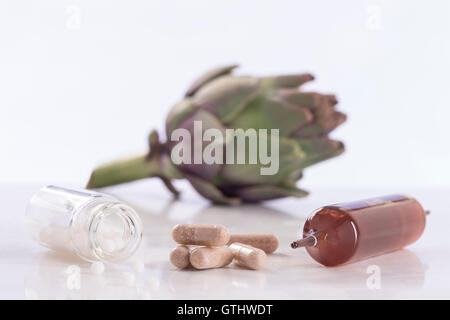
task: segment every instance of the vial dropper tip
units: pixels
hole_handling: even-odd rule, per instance
[[[319,234],[319,230],[315,232],[310,234],[304,238],[297,240],[291,243],[291,248],[294,249],[298,248],[299,247],[312,247],[316,246],[317,242],[317,237],[315,237]]]

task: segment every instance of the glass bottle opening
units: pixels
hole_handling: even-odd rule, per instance
[[[110,203],[99,206],[94,215],[89,226],[89,243],[92,249],[93,253],[99,260],[109,262],[115,262],[127,259],[138,249],[142,236],[142,228],[139,217],[132,208],[120,203]]]

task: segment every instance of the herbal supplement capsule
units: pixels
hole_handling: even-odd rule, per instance
[[[256,248],[263,250],[266,254],[270,254],[276,251],[277,247],[278,249],[279,242],[276,236],[272,234],[232,234],[228,243],[228,245],[237,242],[249,245]]]
[[[173,228],[172,233],[172,237],[174,241],[180,244],[192,245],[211,246],[222,246],[227,244],[230,236],[228,230],[224,226],[220,225],[194,224],[178,224]]]
[[[232,252],[237,263],[242,266],[252,269],[256,270],[261,269],[265,265],[266,259],[266,253],[262,250],[245,244],[239,243],[232,243],[229,247]]]
[[[353,262],[392,251],[399,249],[412,243],[418,239],[424,231],[426,213],[418,201],[412,198],[401,195],[389,195],[389,196],[327,206],[317,209],[307,220],[303,229],[303,238],[291,244],[292,248],[304,246],[313,259],[326,266],[334,266],[345,263]]]
[[[171,251],[170,256],[170,262],[176,267],[180,269],[184,269],[188,267],[190,264],[190,249],[186,246],[182,245],[175,248]]]
[[[233,259],[233,254],[229,247],[201,247],[193,250],[190,255],[190,262],[193,267],[197,269],[201,269],[220,268],[225,266],[229,264]]]

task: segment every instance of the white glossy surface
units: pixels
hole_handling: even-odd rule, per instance
[[[182,201],[173,202],[161,183],[154,179],[102,190],[112,193],[134,207],[143,218],[145,235],[135,263],[129,262],[118,265],[106,265],[103,275],[94,275],[90,270],[90,264],[78,260],[60,256],[34,243],[26,234],[23,223],[24,208],[29,197],[39,189],[40,185],[10,184],[0,184],[3,208],[0,218],[0,298],[103,299],[264,299],[285,299],[322,298],[326,299],[391,298],[450,298],[450,244],[448,237],[450,218],[447,205],[449,190],[428,189],[418,190],[408,189],[314,190],[308,198],[276,201],[260,206],[255,205],[232,208],[212,206],[197,196],[187,184],[178,184],[184,191]],[[424,235],[418,242],[403,250],[357,263],[340,267],[326,268],[313,261],[303,249],[293,250],[288,245],[296,236],[305,219],[312,210],[323,205],[391,193],[400,191],[414,196],[431,212]],[[268,256],[266,267],[258,271],[245,270],[233,265],[226,268],[202,271],[179,271],[169,264],[168,257],[171,248],[175,246],[170,236],[171,227],[179,222],[196,223],[220,223],[225,225],[233,232],[273,232],[279,237],[280,247],[275,254]],[[368,266],[379,266],[381,277],[381,289],[371,289],[367,285],[368,277]],[[80,266],[81,274],[78,290],[69,276]]]

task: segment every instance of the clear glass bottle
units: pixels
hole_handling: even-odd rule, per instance
[[[119,262],[125,260],[133,254],[139,246],[142,238],[142,223],[137,213],[130,207],[120,202],[111,196],[88,190],[72,190],[54,186],[48,186],[43,188],[34,195],[29,202],[26,210],[25,223],[33,239],[44,246],[56,250],[77,255],[83,259],[88,261]]]

